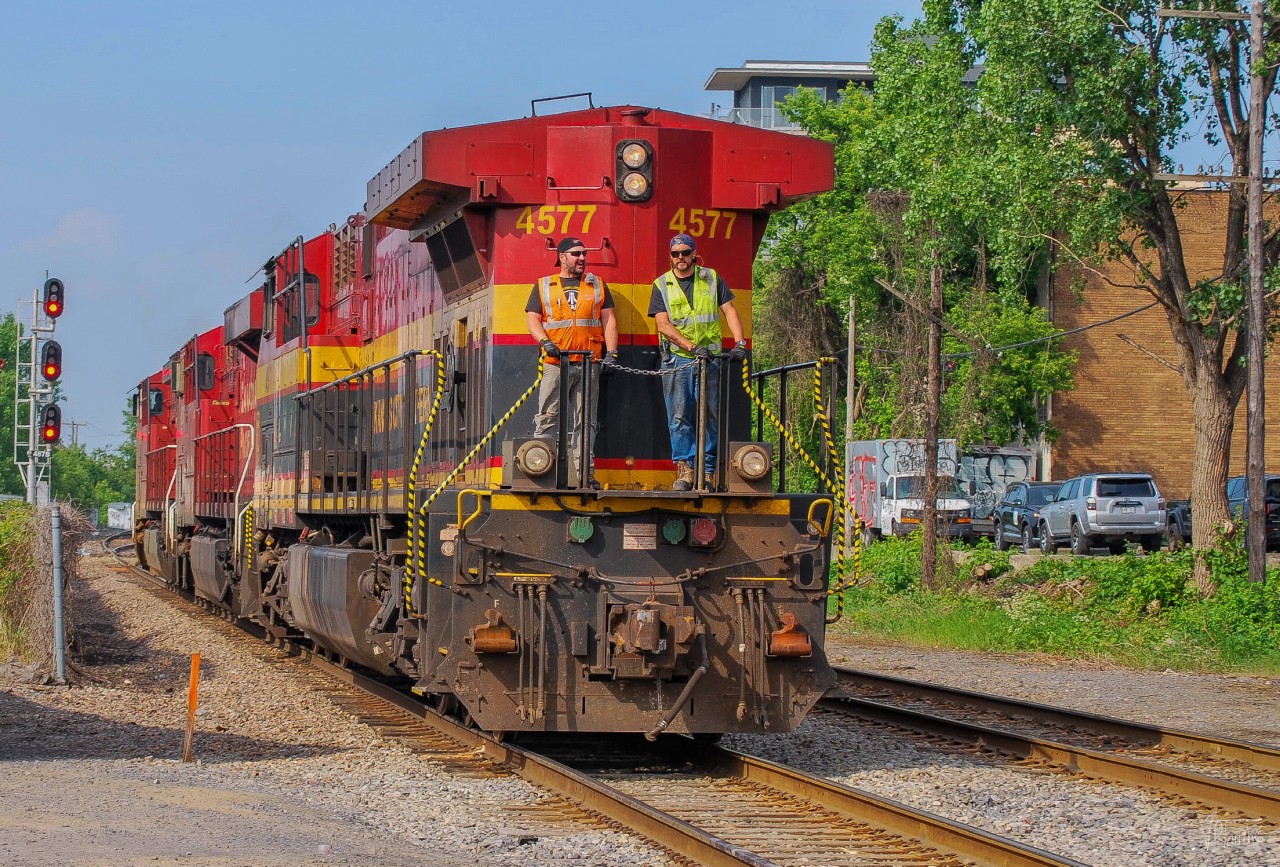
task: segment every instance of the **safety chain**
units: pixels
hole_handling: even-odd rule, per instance
[[[416,509],[416,486],[418,471],[444,394],[445,360],[439,350],[426,350],[423,355],[435,357],[436,377],[436,387],[430,413],[417,449],[407,481],[409,516],[409,555],[403,579],[403,608],[406,616],[413,616],[412,592],[415,579],[419,577],[438,586],[444,586],[439,580],[426,576],[424,557],[426,533],[425,520]]]
[[[512,406],[484,436],[453,469],[436,488],[421,506],[412,502],[410,519],[413,525],[422,527],[422,517],[436,500],[453,481],[480,452],[511,419],[543,380],[543,375],[547,369],[547,356],[541,354],[538,358],[538,376]],[[425,567],[421,566],[421,549],[412,569],[404,569],[404,611],[411,612],[410,599],[413,592],[413,580],[415,580],[415,571],[420,570],[425,573]],[[441,580],[429,577],[426,581],[439,587],[445,587]],[[422,540],[426,537],[425,531],[419,529]],[[422,444],[426,444],[426,432],[422,436]],[[412,463],[416,473],[417,457]],[[422,447],[420,443],[418,456],[421,457]],[[431,428],[428,423],[428,433]],[[435,413],[433,408],[433,418]]]
[[[750,383],[749,361],[743,365],[743,387],[755,405],[777,428],[786,441],[822,482],[829,493],[843,505],[846,501],[844,482],[841,471],[835,481],[825,474],[785,425],[763,402]],[[842,615],[843,592],[850,584],[842,578],[836,586],[828,588],[828,596],[835,595],[837,599],[837,614],[835,619],[828,618],[827,622],[837,622]],[[841,507],[838,547],[842,575],[846,567],[843,556],[846,530]],[[854,581],[860,573],[861,555],[860,537],[855,539],[854,560]],[[825,427],[830,427],[820,397],[816,403]],[[834,442],[828,439],[828,448],[834,451]],[[840,462],[834,461],[833,466],[840,470]]]
[[[835,357],[820,357],[814,367],[813,394],[815,406],[822,428],[829,459],[842,488],[837,495],[841,503],[837,521],[836,554],[835,560],[838,565],[840,580],[828,590],[828,596],[834,595],[836,599],[836,614],[828,617],[826,623],[836,623],[843,617],[844,591],[857,582],[861,573],[862,539],[861,531],[863,523],[861,517],[847,500],[847,481],[831,430],[830,419],[822,398],[822,369],[824,365],[835,365]],[[846,505],[854,518],[854,536],[852,542],[852,573],[846,556],[846,550],[849,546],[848,533],[849,528],[845,519]],[[847,576],[852,575],[852,582]]]

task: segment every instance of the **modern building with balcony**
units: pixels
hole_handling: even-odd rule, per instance
[[[733,103],[731,107],[712,104],[711,117],[731,122],[783,131],[800,132],[799,128],[784,116],[777,106],[800,87],[817,90],[828,100],[835,100],[848,84],[854,82],[871,89],[876,76],[867,62],[806,61],[774,61],[748,60],[741,68],[717,68],[708,79],[704,89],[710,91],[733,91]]]

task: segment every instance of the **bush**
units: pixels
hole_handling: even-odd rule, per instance
[[[1247,558],[1239,538],[1225,539],[1210,550],[1152,554],[1146,556],[1043,558],[1019,573],[1009,571],[1009,557],[979,541],[958,568],[946,546],[940,544],[940,565],[950,569],[939,591],[929,592],[920,587],[921,540],[916,537],[887,539],[870,546],[863,556],[863,580],[846,595],[845,623],[832,629],[927,645],[1004,652],[1041,652],[1089,658],[1103,658],[1141,667],[1200,669],[1247,669],[1270,672],[1280,670],[1280,573],[1273,569],[1264,585],[1247,581]],[[1191,579],[1197,555],[1203,557],[1218,585],[1215,594],[1202,599]]]

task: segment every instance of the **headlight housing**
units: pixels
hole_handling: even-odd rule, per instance
[[[515,455],[517,466],[523,474],[531,478],[538,478],[551,470],[555,463],[553,454],[548,444],[539,440],[531,440],[520,446]]]
[[[642,202],[648,200],[652,194],[654,154],[652,145],[647,141],[640,139],[627,139],[618,142],[615,154],[615,192],[623,202]]]
[[[758,481],[769,475],[772,469],[772,459],[768,452],[758,444],[750,444],[739,447],[735,452],[732,459],[732,466],[737,474],[748,481]]]

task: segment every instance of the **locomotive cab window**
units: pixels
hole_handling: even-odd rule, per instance
[[[216,383],[215,368],[215,361],[213,356],[203,352],[197,357],[196,372],[196,378],[197,388],[201,391],[207,391],[213,389]]]
[[[175,396],[181,396],[185,394],[184,381],[184,367],[180,358],[176,358],[170,361],[171,373],[171,390]]]
[[[148,404],[147,409],[150,416],[157,416],[163,413],[165,405],[163,390],[154,388],[149,390],[148,395]]]
[[[281,342],[287,342],[302,335],[302,322],[299,314],[298,283],[295,277],[279,295],[280,308]],[[319,291],[320,285],[319,276],[309,272],[305,276],[305,298],[306,324],[308,329],[315,326],[319,319]]]

